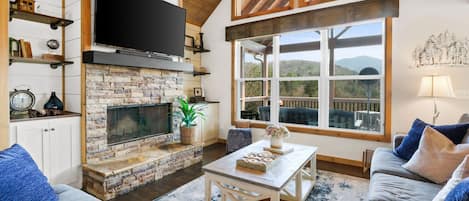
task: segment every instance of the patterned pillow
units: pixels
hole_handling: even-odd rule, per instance
[[[423,121],[417,118],[413,123],[411,128],[407,136],[403,140],[401,144],[395,149],[394,154],[399,157],[406,160],[410,160],[410,159],[418,148],[420,139],[421,139],[423,131],[427,125],[435,129],[451,140],[455,144],[460,144],[462,141],[466,133],[469,128],[469,124],[462,124],[446,125],[436,126],[428,124]]]
[[[469,199],[469,178],[466,178],[457,185],[456,186],[448,195],[445,200],[446,201],[468,201]]]
[[[465,159],[463,161],[456,169],[453,173],[451,178],[446,184],[439,192],[434,198],[432,201],[444,201],[448,194],[464,179],[468,177],[469,177],[469,155],[466,155]]]
[[[424,131],[418,149],[409,161],[402,166],[406,169],[438,184],[441,184],[447,181],[458,165],[464,160],[465,156],[469,154],[469,144],[462,144],[456,145],[445,136],[432,127],[427,126]]]
[[[42,174],[33,160],[27,151],[19,145],[13,145],[12,147],[0,152],[0,201],[56,201],[58,200],[57,196],[48,182],[46,177]]]

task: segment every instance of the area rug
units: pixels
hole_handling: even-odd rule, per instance
[[[351,176],[325,171],[318,170],[318,179],[314,188],[306,200],[309,201],[364,201],[368,192],[369,180]],[[204,175],[194,180],[169,193],[154,200],[155,201],[204,201]],[[211,201],[217,201],[222,200],[218,188],[214,186],[212,188],[212,194]]]

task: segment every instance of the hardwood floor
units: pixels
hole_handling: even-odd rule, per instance
[[[201,170],[202,166],[220,158],[225,155],[225,144],[218,143],[204,148],[203,158],[202,162],[185,169],[177,171],[177,172],[152,183],[145,185],[127,194],[120,196],[112,201],[151,201],[156,198],[166,194],[179,187],[203,175]],[[358,177],[369,178],[368,173],[363,173],[361,168],[327,162],[317,161],[318,169],[331,171]]]

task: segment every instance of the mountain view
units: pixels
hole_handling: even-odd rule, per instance
[[[365,56],[359,56],[361,57],[348,58],[339,60],[336,62],[335,73],[337,75],[358,75],[360,70],[366,67],[373,67],[381,73],[382,60],[376,58]],[[301,60],[285,60],[280,62],[280,77],[294,77],[319,76],[320,70],[320,62]],[[301,97],[318,97],[318,81],[282,81],[280,84],[280,96]],[[343,80],[339,81],[334,81],[334,96],[341,98],[367,98],[368,85],[362,81],[354,80]],[[262,81],[250,81],[246,83],[246,89],[245,94],[247,97],[258,96],[262,96]],[[260,63],[251,63],[245,63],[244,70],[244,77],[261,77],[261,67]],[[376,82],[369,85],[371,94],[371,98],[379,98],[379,90],[380,86]],[[271,70],[269,70],[269,77],[271,77]]]
[[[347,58],[336,61],[336,65],[341,66],[343,66],[353,71],[358,72],[364,68],[367,67],[373,67],[378,70],[381,74],[382,68],[382,60],[377,58],[366,56],[358,56],[360,57]]]

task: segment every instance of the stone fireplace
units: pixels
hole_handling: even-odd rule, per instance
[[[86,126],[87,131],[86,140],[87,163],[91,163],[113,158],[137,151],[141,146],[168,143],[179,139],[179,129],[176,128],[178,122],[172,122],[172,133],[150,137],[119,144],[112,143],[108,143],[108,110],[113,108],[168,103],[173,103],[177,97],[183,96],[183,73],[153,69],[87,64],[86,67],[86,104],[87,115]]]
[[[202,160],[202,145],[182,145],[178,143],[180,138],[176,120],[171,115],[174,110],[176,97],[183,96],[183,76],[181,72],[177,72],[153,69],[102,65],[86,64],[86,154],[87,164],[83,164],[83,185],[85,190],[103,200],[108,200],[130,191],[139,186],[159,179],[166,175],[199,162]]]

